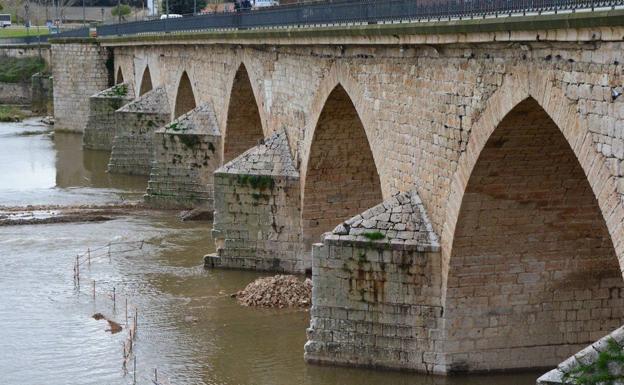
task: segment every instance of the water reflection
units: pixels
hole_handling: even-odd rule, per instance
[[[0,175],[0,205],[49,204],[88,204],[107,203],[127,199],[140,199],[147,186],[147,177],[113,175],[106,173],[109,152],[82,150],[82,135],[72,133],[57,133],[53,135],[50,127],[40,122],[38,118],[32,118],[20,123],[0,123],[0,161],[2,168]]]

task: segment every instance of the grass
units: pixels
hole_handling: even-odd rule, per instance
[[[13,106],[0,105],[0,122],[17,122],[22,120],[25,116],[23,112],[19,109],[17,107]]]
[[[46,63],[42,58],[36,57],[21,58],[5,57],[0,57],[0,82],[11,83],[28,82],[33,74],[44,71],[46,67]]]
[[[13,38],[30,36],[45,35],[49,34],[49,31],[47,27],[32,27],[28,29],[22,26],[11,26],[13,27],[0,28],[0,38]]]

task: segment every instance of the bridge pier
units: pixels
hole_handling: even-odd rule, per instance
[[[108,166],[108,171],[114,173],[140,175],[149,175],[152,161],[154,157],[154,134],[157,129],[170,122],[171,115],[169,101],[164,87],[158,87],[145,94],[135,101],[116,111],[116,120],[119,124],[113,140],[110,162]]]
[[[89,109],[89,97],[98,92],[109,87],[112,83],[113,75],[111,66],[113,61],[111,50],[96,43],[76,41],[71,43],[52,44],[51,49],[52,73],[54,81],[54,102],[55,130],[62,130],[83,132],[88,119]]]
[[[300,235],[300,214],[299,201],[300,197],[299,176],[291,157],[286,135],[282,131],[266,139],[264,143],[249,150],[217,170],[214,175],[215,191],[215,211],[213,235],[217,245],[217,254],[205,256],[205,266],[214,267],[289,272],[303,272],[310,262],[303,259],[302,246]]]
[[[442,338],[443,318],[441,291],[440,246],[416,191],[398,195],[346,221],[324,236],[323,243],[313,245],[313,286],[311,320],[305,351],[305,358],[308,362],[401,369],[428,372],[445,372],[435,353],[437,345]]]
[[[154,140],[155,152],[155,158],[151,169],[147,192],[145,199],[150,206],[173,208],[195,208],[199,207],[206,210],[212,210],[214,189],[213,180],[213,173],[221,163],[221,157],[219,151],[221,144],[221,138],[215,114],[210,104],[203,104],[180,117],[170,124],[156,131]]]
[[[111,150],[117,126],[123,122],[117,122],[116,111],[134,99],[134,93],[131,85],[127,83],[122,83],[106,89],[97,93],[89,98],[89,112],[83,136],[83,147],[88,149],[101,150]]]

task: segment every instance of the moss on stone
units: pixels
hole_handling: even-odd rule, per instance
[[[562,379],[563,384],[586,385],[611,384],[619,383],[624,380],[624,374],[621,373],[621,369],[624,365],[624,349],[615,340],[611,339],[607,343],[607,348],[603,351],[599,353],[597,358],[593,362],[586,364],[581,364],[564,375]]]
[[[372,241],[374,241],[384,239],[387,237],[382,233],[377,231],[373,232],[366,232],[361,235],[365,237],[369,240]]]
[[[254,189],[260,190],[271,189],[274,187],[274,181],[272,177],[263,175],[252,175],[242,174],[237,177],[238,184],[242,186],[248,185]]]

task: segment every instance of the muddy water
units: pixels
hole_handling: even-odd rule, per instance
[[[213,249],[209,223],[180,223],[172,212],[156,212],[147,216],[129,216],[102,223],[13,226],[0,228],[0,384],[132,384],[132,368],[125,377],[122,368],[122,346],[127,330],[113,335],[106,331],[107,323],[90,317],[98,311],[125,326],[125,298],[139,310],[138,336],[135,345],[138,384],[150,384],[154,368],[158,368],[160,380],[168,379],[171,384],[217,384],[230,385],[263,384],[332,384],[523,385],[533,384],[538,373],[442,378],[413,374],[305,365],[302,358],[308,312],[248,309],[239,306],[228,296],[260,275],[252,272],[206,271],[201,267],[201,256]],[[0,205],[105,203],[140,198],[146,186],[146,178],[112,176],[105,173],[108,153],[81,151],[79,135],[57,134],[51,139],[45,126],[30,122],[0,125]],[[76,253],[113,241],[146,240],[144,249],[95,260],[82,268],[80,288],[74,286],[72,266]],[[114,310],[110,296],[114,287],[117,294]],[[92,280],[96,282],[98,295],[92,297]]]

